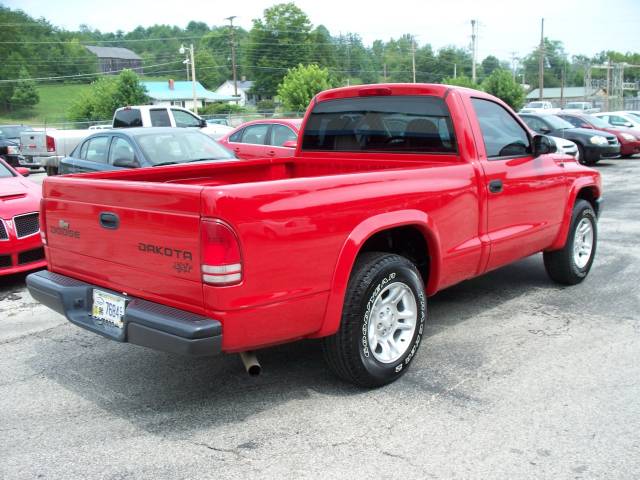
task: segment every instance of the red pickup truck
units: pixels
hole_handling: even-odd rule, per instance
[[[477,91],[444,85],[391,84],[348,87],[321,92],[314,98],[305,116],[295,157],[195,164],[47,178],[43,186],[42,229],[49,268],[26,278],[32,296],[67,317],[73,323],[111,339],[193,356],[238,352],[247,360],[255,349],[306,338],[322,338],[328,365],[342,378],[362,386],[381,386],[403,375],[423,340],[428,297],[447,287],[541,251],[551,279],[573,285],[587,277],[595,255],[601,194],[600,173],[576,163],[572,157],[556,154],[547,137],[532,134],[512,110],[496,98]]]

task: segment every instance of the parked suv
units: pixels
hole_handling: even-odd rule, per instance
[[[597,163],[600,159],[614,157],[620,155],[620,145],[615,135],[603,131],[580,128],[576,128],[570,123],[555,115],[520,114],[520,116],[529,127],[536,132],[546,135],[551,135],[557,137],[565,138],[572,141],[577,145],[579,153],[579,161],[584,164],[591,165]]]

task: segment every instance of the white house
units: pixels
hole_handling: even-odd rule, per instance
[[[169,106],[178,106],[193,110],[193,87],[191,81],[175,81],[171,79],[167,81],[142,81],[141,84],[145,87],[147,96],[150,97],[152,105]],[[232,95],[224,95],[207,90],[198,82],[196,82],[196,96],[198,103],[198,108],[204,107],[206,103],[227,101],[232,99]]]
[[[255,105],[262,97],[250,93],[250,91],[253,86],[254,82],[245,80],[237,80],[237,89],[239,98],[237,102],[239,106]],[[216,89],[215,93],[225,96],[234,97],[235,93],[234,84],[233,80],[228,80]],[[234,103],[237,101],[233,100],[228,103]]]

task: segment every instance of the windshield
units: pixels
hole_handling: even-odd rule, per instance
[[[32,131],[32,127],[18,126],[0,126],[0,139],[8,139],[19,138],[21,132],[26,131]]]
[[[6,167],[1,161],[0,163],[0,178],[5,178],[12,177],[14,176],[13,172]]]
[[[589,123],[596,128],[606,129],[612,127],[608,123],[601,119],[601,118],[589,115],[585,117]]]
[[[233,153],[203,133],[192,131],[177,130],[173,132],[152,133],[136,135],[136,139],[146,158],[154,165],[162,164],[181,163],[203,160],[218,160],[235,159]]]
[[[530,103],[526,105],[526,107],[533,108],[541,108],[543,107],[543,103],[541,102],[530,102]]]
[[[572,124],[564,120],[557,116],[553,115],[549,115],[544,117],[545,120],[553,130],[560,130],[565,129],[576,128]]]

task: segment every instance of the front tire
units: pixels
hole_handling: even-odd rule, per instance
[[[58,175],[58,167],[54,166],[50,166],[48,164],[45,168],[45,169],[47,176],[54,176]]]
[[[559,283],[570,285],[578,284],[585,279],[589,272],[595,257],[597,242],[597,217],[590,203],[581,199],[576,202],[573,210],[570,228],[565,246],[560,250],[549,252],[544,252],[543,257],[546,270],[551,279]]]
[[[330,368],[341,378],[362,387],[378,387],[394,381],[404,373],[415,355],[422,340],[427,311],[425,289],[421,276],[413,263],[404,257],[398,255],[378,252],[366,252],[357,259],[346,292],[340,328],[336,334],[323,340],[323,349],[325,358]]]

